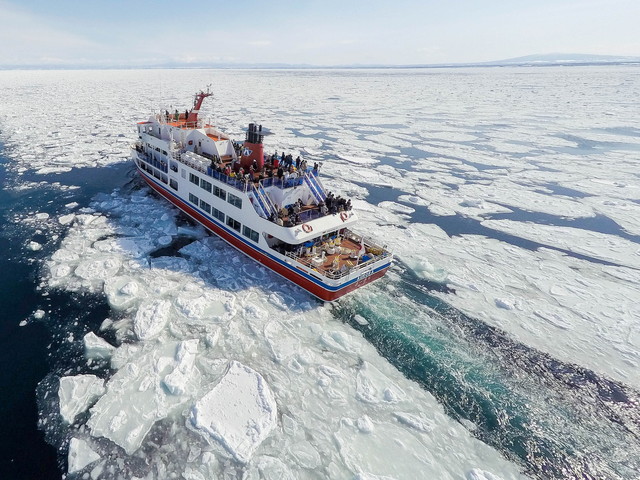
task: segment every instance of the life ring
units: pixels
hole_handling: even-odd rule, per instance
[[[307,224],[303,224],[302,227],[303,231],[307,233],[309,233],[313,230],[312,226],[311,226]]]
[[[349,215],[345,212],[342,212],[340,215],[340,217],[343,222],[347,220],[348,216]]]

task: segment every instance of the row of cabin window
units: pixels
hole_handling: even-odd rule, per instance
[[[224,190],[216,186],[213,186],[212,183],[204,179],[202,179],[193,173],[189,173],[189,181],[194,184],[222,199],[223,200],[227,201],[238,208],[242,208],[242,199],[230,193],[228,193]]]
[[[193,194],[189,193],[189,201],[196,206],[200,208],[220,221],[224,223],[225,221],[225,214]],[[245,225],[242,229],[242,234],[258,244],[259,234]],[[240,232],[242,227],[241,223],[229,216],[226,216],[226,225],[238,232]]]
[[[141,168],[161,181],[166,184],[168,179],[168,177],[164,174],[158,170],[150,166],[143,162],[138,161],[140,162],[138,162]],[[175,189],[177,190],[177,182],[170,180],[175,183],[176,183],[176,185]]]
[[[166,156],[167,156],[167,152],[166,151],[159,148],[160,147],[155,147],[148,143],[146,143],[147,149],[155,150],[156,152],[161,153]],[[148,129],[151,130],[151,128]]]

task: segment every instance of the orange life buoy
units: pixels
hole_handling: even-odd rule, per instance
[[[342,212],[340,215],[340,217],[343,222],[347,220],[348,216],[349,215],[345,212]]]
[[[306,224],[303,224],[302,227],[303,231],[307,233],[311,232],[313,229],[310,225]]]

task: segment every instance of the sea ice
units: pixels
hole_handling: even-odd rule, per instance
[[[68,462],[68,473],[74,473],[80,471],[90,464],[100,459],[100,455],[93,450],[85,440],[74,437],[70,441],[69,445]]]
[[[76,376],[69,376],[60,378],[60,381],[58,393],[60,405],[60,412],[65,422],[72,424],[75,418],[78,414],[87,410],[95,400],[105,393],[104,381],[98,377],[91,375],[78,375]]]
[[[218,442],[238,461],[248,463],[255,451],[276,425],[277,409],[273,394],[260,374],[238,362],[232,361],[227,371],[218,384],[198,401],[191,410],[190,421],[194,429],[210,441]]]
[[[38,251],[42,249],[42,245],[39,243],[34,241],[30,241],[28,245],[28,248],[33,251]]]
[[[170,395],[164,386],[164,379],[178,368],[181,357],[178,353],[182,343],[173,341],[160,344],[156,346],[148,343],[142,348],[135,348],[129,351],[128,359],[109,380],[106,385],[107,391],[90,410],[91,415],[88,424],[94,437],[107,437],[123,448],[128,454],[132,454],[139,448],[148,432],[157,421],[180,412],[192,398],[181,395],[177,389]],[[184,376],[181,380],[182,391],[195,390],[199,384],[199,372],[195,367],[184,372]],[[111,363],[117,367],[120,363]]]
[[[328,309],[312,306],[306,294],[259,269],[241,256],[230,262],[224,245],[215,237],[202,238],[182,249],[199,275],[157,269],[129,249],[104,249],[105,244],[96,242],[116,229],[138,235],[131,225],[145,225],[151,238],[156,232],[145,214],[130,209],[127,197],[104,206],[130,212],[115,227],[97,217],[90,222],[74,223],[58,252],[82,252],[82,258],[114,258],[121,266],[119,273],[101,283],[110,303],[123,313],[123,317],[108,324],[122,343],[112,354],[111,366],[116,372],[106,384],[107,391],[90,410],[88,426],[95,441],[105,436],[131,454],[140,450],[152,428],[171,428],[176,436],[172,449],[184,444],[205,449],[208,441],[221,446],[220,463],[206,463],[220,476],[226,457],[234,454],[207,433],[203,437],[185,427],[185,422],[202,434],[182,412],[194,414],[193,406],[207,395],[213,385],[219,385],[231,358],[267,378],[273,400],[287,407],[291,420],[285,434],[275,427],[267,437],[252,437],[268,450],[276,448],[290,475],[296,478],[312,464],[335,478],[367,472],[381,473],[364,458],[362,467],[344,460],[331,435],[339,428],[340,417],[350,417],[357,432],[375,436],[390,429],[407,446],[417,430],[400,423],[393,415],[397,409],[420,418],[418,412],[441,409],[433,398],[398,374],[352,328],[334,321]],[[215,388],[211,396],[216,402],[215,426],[236,455],[253,458],[247,468],[264,455],[257,442],[236,446],[244,431],[236,425],[237,415],[220,417],[219,412],[234,412],[233,396],[216,397]],[[473,463],[452,461],[450,469],[458,475],[475,465],[514,473],[510,478],[517,478],[517,468],[504,461],[461,428],[455,448]],[[182,470],[208,478],[210,469],[196,459]],[[244,277],[260,279],[261,287],[248,283],[241,289],[227,290],[231,280]],[[65,278],[52,277],[51,282],[75,290],[79,279],[70,271]],[[79,263],[78,255],[54,255],[57,269]],[[434,432],[453,424],[439,412],[433,419]],[[204,339],[200,349],[185,348],[185,356],[178,355],[181,343]],[[413,477],[414,466],[406,466],[394,475],[398,480]],[[147,211],[157,207],[145,197],[135,197],[146,204]],[[415,452],[409,452],[400,463],[413,463]],[[446,237],[440,230],[424,226],[430,233]],[[257,407],[257,414],[270,418],[264,409]],[[199,265],[207,265],[207,271],[199,271]]]
[[[614,235],[595,232],[577,228],[527,223],[507,220],[487,220],[481,223],[490,228],[509,233],[547,245],[565,249],[573,252],[636,269],[640,268],[640,248],[637,243]]]
[[[192,371],[198,347],[198,339],[192,339],[180,343],[177,349],[176,354],[177,364],[172,372],[166,375],[162,382],[166,389],[173,395],[184,395],[187,390],[189,382],[192,376]]]
[[[134,322],[134,331],[137,337],[141,340],[147,340],[158,336],[169,319],[171,311],[171,303],[166,300],[161,300],[157,301],[150,301],[140,306],[136,314]]]
[[[479,74],[403,75],[387,72],[358,76],[358,88],[343,74],[326,76],[318,83],[314,74],[285,76],[292,88],[274,89],[261,72],[250,82],[237,82],[237,72],[220,72],[218,80],[231,105],[223,121],[239,134],[247,113],[240,100],[249,94],[263,99],[250,114],[276,124],[278,147],[298,144],[326,162],[321,169],[332,177],[325,183],[338,193],[355,195],[363,230],[376,233],[421,278],[444,280],[452,291],[431,293],[472,316],[504,330],[516,340],[636,387],[640,384],[640,337],[634,328],[640,315],[637,305],[640,284],[633,245],[608,236],[591,236],[587,229],[546,229],[534,224],[485,224],[492,228],[621,266],[602,265],[548,249],[529,250],[479,235],[446,235],[439,227],[417,224],[425,205],[435,215],[459,215],[441,222],[479,221],[498,213],[510,215],[510,207],[548,215],[551,221],[592,217],[596,212],[618,222],[628,233],[637,234],[638,161],[633,154],[638,143],[632,133],[613,133],[627,127],[633,134],[638,115],[617,93],[637,87],[629,73],[613,70],[553,73],[554,88],[538,88],[546,74],[530,75],[521,89],[522,70],[495,75],[480,68]],[[143,191],[128,196],[108,195],[92,206],[101,214],[78,214],[49,264],[48,286],[106,293],[119,318],[111,324],[118,338],[135,344],[119,346],[111,363],[124,372],[133,363],[154,380],[118,390],[116,381],[108,398],[116,403],[110,419],[126,410],[133,431],[152,416],[172,425],[171,449],[205,442],[185,428],[180,412],[188,411],[195,399],[180,399],[175,410],[165,408],[173,398],[161,384],[176,367],[175,348],[183,340],[209,338],[195,354],[192,375],[207,375],[205,386],[218,382],[221,359],[235,359],[264,375],[280,407],[286,407],[292,426],[285,432],[276,427],[246,469],[255,475],[303,478],[305,466],[318,461],[308,443],[319,453],[318,473],[330,478],[461,478],[498,472],[502,478],[518,478],[518,469],[444,415],[435,399],[399,375],[362,337],[335,320],[327,309],[303,307],[310,298],[275,276],[247,266],[244,259],[226,265],[215,257],[219,250],[234,258],[218,240],[206,256],[209,237],[195,242],[189,262],[195,274],[152,268],[148,254],[179,232],[174,211]],[[7,94],[0,108],[3,140],[14,156],[16,169],[66,168],[122,162],[135,135],[130,131],[121,138],[123,124],[135,122],[155,102],[145,97],[148,85],[139,72],[7,72],[0,72],[0,85]],[[171,302],[169,317],[156,335],[140,342],[132,333],[137,312],[148,308],[150,300]],[[206,84],[208,72],[177,72],[167,104],[190,95],[194,81]],[[94,120],[92,96],[82,93],[100,76],[102,90],[100,132],[74,142]],[[195,454],[187,469],[196,478],[222,477],[226,459],[209,462]],[[120,271],[105,278],[98,269],[75,269],[85,262],[101,262],[109,256],[120,261]],[[584,103],[582,112],[572,108],[589,90],[592,84],[614,115],[603,116],[600,103]],[[40,128],[51,111],[73,111],[51,136]],[[434,424],[432,433],[426,434],[393,416],[397,411]],[[139,385],[150,398],[161,399],[162,409],[144,396],[136,413],[120,398],[137,398]],[[399,274],[379,293],[399,295],[406,277]],[[374,365],[386,377],[358,378],[362,362]],[[45,102],[28,117],[13,115],[26,102]],[[584,198],[553,194],[551,184],[584,192]],[[410,205],[416,212],[391,211],[382,201]],[[371,435],[357,428],[365,414],[375,427]],[[290,132],[298,128],[315,137],[301,143]],[[202,302],[183,285],[195,285],[207,298]],[[188,387],[202,395],[207,390],[193,378]],[[481,88],[470,88],[470,78],[483,78]],[[146,363],[165,365],[160,376]],[[502,309],[496,299],[506,299],[514,308]],[[373,189],[367,203],[368,185],[392,187]],[[120,435],[125,427],[111,436],[129,446]],[[389,385],[393,382],[406,394],[404,398]],[[164,352],[165,342],[173,342],[173,352]],[[425,152],[405,156],[405,148]],[[258,283],[244,272],[261,275]],[[568,79],[581,77],[580,88]],[[358,394],[378,403],[363,402]],[[379,95],[382,82],[387,98]]]
[[[62,225],[67,225],[74,221],[75,217],[75,214],[66,214],[68,215],[63,215],[58,218],[58,222]]]
[[[472,469],[466,473],[466,480],[503,480],[499,476],[489,472],[478,469]]]
[[[85,357],[89,359],[109,359],[114,351],[115,348],[103,339],[99,337],[93,332],[89,332],[84,337]]]

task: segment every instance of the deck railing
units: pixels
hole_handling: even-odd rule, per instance
[[[184,113],[179,114],[173,113],[168,115],[164,114],[156,114],[155,118],[159,123],[171,125],[180,128],[194,129],[198,129],[203,128],[205,124],[202,120],[198,120],[195,122],[185,122]]]
[[[210,165],[211,162],[205,159],[201,160],[187,157],[177,152],[172,155],[174,159],[226,184],[243,192],[247,192],[250,181],[239,177],[229,176],[221,172],[214,170]],[[274,186],[283,189],[290,188],[302,185],[305,181],[304,175],[299,177],[291,177],[285,180],[275,177],[270,177],[257,181],[257,188],[263,190],[268,187]],[[191,157],[196,155],[201,156],[194,153]]]
[[[360,256],[357,257],[356,263],[343,271],[339,270],[324,269],[318,273],[331,279],[339,279],[355,273],[387,257],[391,256],[391,253],[370,241],[366,241],[365,246],[370,251],[373,249],[380,249],[381,253],[377,254],[368,253],[366,254],[369,258],[365,261],[360,261]],[[312,267],[310,261],[312,257],[305,255],[299,251],[293,251],[291,252],[284,252],[286,256],[308,267]],[[358,238],[358,243],[361,238],[351,232],[347,232],[345,237],[351,239]]]
[[[324,200],[326,194],[317,176],[317,171],[308,170],[301,176],[285,178],[271,177],[253,182],[257,191],[266,198],[263,210],[269,217],[276,208],[265,190],[269,187],[275,187],[285,189],[307,184],[317,201]],[[229,176],[212,168],[210,160],[198,154],[192,152],[188,155],[178,150],[170,150],[171,164],[171,170],[177,172],[177,168],[173,161],[186,165],[239,191],[246,192],[253,190],[252,182],[240,177]],[[146,162],[167,173],[169,166],[165,162],[154,160],[144,150],[141,143],[137,142],[133,146]],[[316,207],[299,213],[298,217],[301,224],[324,216]]]
[[[168,165],[166,162],[158,160],[143,151],[136,148],[139,159],[161,171],[168,174]]]

